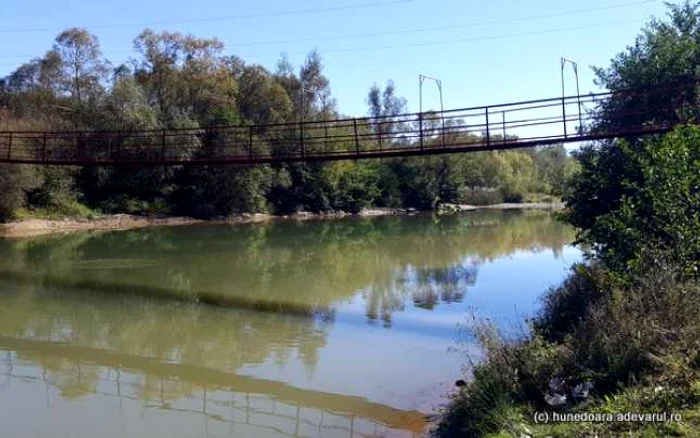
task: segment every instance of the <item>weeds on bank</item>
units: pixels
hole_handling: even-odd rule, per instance
[[[695,436],[700,409],[700,287],[698,279],[685,276],[675,267],[681,265],[666,253],[650,249],[634,271],[623,277],[608,271],[600,265],[577,265],[563,285],[548,292],[543,298],[543,310],[531,323],[531,333],[516,339],[508,339],[489,323],[476,323],[472,330],[484,352],[485,360],[474,365],[472,379],[455,396],[431,434],[436,437],[531,436],[618,436],[623,433],[633,436]],[[660,411],[685,413],[684,422],[663,424],[619,423],[535,425],[532,417],[536,411],[581,412],[655,412]],[[590,392],[581,395],[583,385],[590,385]]]

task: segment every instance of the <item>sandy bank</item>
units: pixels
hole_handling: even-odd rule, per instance
[[[371,208],[354,215],[346,212],[315,213],[303,212],[285,216],[265,214],[244,214],[226,218],[219,218],[211,220],[201,220],[185,217],[174,217],[140,216],[123,214],[109,215],[94,219],[78,218],[66,218],[58,220],[44,219],[30,219],[0,224],[0,238],[14,238],[35,236],[54,233],[63,233],[81,231],[123,230],[146,227],[163,226],[181,226],[197,224],[240,224],[261,223],[277,221],[297,221],[330,219],[348,217],[369,217],[418,214],[419,210],[411,209]],[[520,204],[498,204],[486,206],[480,206],[449,204],[442,205],[439,212],[450,213],[473,211],[486,209],[493,210],[530,209],[561,209],[564,204],[534,203],[522,203]]]

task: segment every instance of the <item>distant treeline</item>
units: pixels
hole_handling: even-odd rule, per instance
[[[370,206],[434,208],[440,203],[490,203],[523,200],[533,193],[561,196],[573,163],[562,146],[545,149],[375,161],[269,165],[250,167],[205,166],[201,167],[62,168],[0,165],[0,219],[6,220],[23,211],[67,215],[87,214],[93,210],[105,212],[184,214],[203,218],[247,212],[289,213],[301,210],[314,211],[340,210],[354,212]],[[194,128],[225,124],[260,124],[331,119],[344,116],[338,112],[319,54],[312,51],[297,72],[284,55],[273,72],[223,53],[224,46],[218,39],[202,39],[179,33],[144,31],[133,41],[137,56],[124,65],[114,65],[102,55],[97,38],[81,28],[63,31],[45,55],[25,63],[0,81],[0,131],[23,130],[121,130]],[[391,80],[384,89],[372,85],[366,98],[370,118],[394,116],[406,112],[406,100],[398,96]],[[201,155],[216,147],[215,141],[204,138],[188,153]],[[269,143],[267,153],[284,153]],[[384,123],[380,129],[398,129]]]

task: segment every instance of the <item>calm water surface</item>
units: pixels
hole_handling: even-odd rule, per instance
[[[564,278],[568,266],[582,257],[572,245],[573,230],[555,221],[548,213],[481,212],[448,217],[418,216],[241,226],[200,226],[83,234],[0,241],[0,428],[3,437],[191,437],[208,436],[265,437],[299,436],[326,437],[419,436],[425,417],[442,404],[469,353],[479,354],[460,331],[471,314],[488,317],[507,328],[536,311],[538,295]]]

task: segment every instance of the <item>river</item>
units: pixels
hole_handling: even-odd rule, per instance
[[[478,358],[479,353],[464,329],[471,317],[489,318],[506,330],[519,330],[524,318],[537,312],[539,295],[562,280],[571,264],[581,259],[581,252],[572,245],[574,231],[545,212],[506,212],[490,211],[438,217],[426,215],[242,225],[204,225],[46,236],[26,239],[0,239],[0,429],[3,437],[117,437],[284,437],[386,437],[419,436],[427,416],[444,402],[468,357]]]

